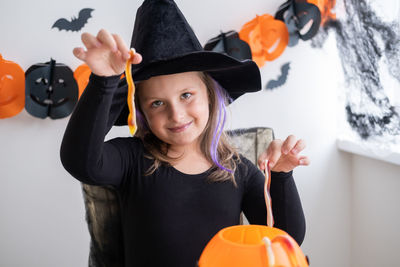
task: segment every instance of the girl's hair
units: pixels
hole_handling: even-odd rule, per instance
[[[214,182],[231,180],[236,185],[234,175],[237,165],[240,161],[238,153],[234,147],[230,145],[229,138],[224,131],[224,127],[226,118],[226,108],[229,98],[225,90],[208,74],[204,72],[199,72],[200,77],[206,86],[208,92],[209,104],[209,118],[205,127],[200,137],[200,146],[201,150],[209,161],[214,163],[211,172],[208,177],[209,180]],[[165,143],[154,135],[150,130],[141,110],[137,95],[135,99],[137,126],[136,136],[142,139],[144,146],[150,154],[148,157],[155,160],[152,166],[147,170],[146,175],[150,175],[163,163],[169,164],[180,159],[167,156],[169,145]],[[139,90],[140,83],[136,84]]]

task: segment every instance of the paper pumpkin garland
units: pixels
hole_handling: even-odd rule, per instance
[[[67,66],[60,63],[56,63],[53,59],[49,62],[35,64],[28,69],[25,74],[25,110],[33,116],[41,118],[45,118],[48,116],[53,119],[58,119],[68,116],[72,111],[78,99],[78,86],[73,76],[72,70]]]
[[[285,24],[282,21],[274,19],[274,17],[268,14],[263,14],[265,15],[258,16],[244,25],[239,33],[240,39],[244,40],[250,45],[253,59],[260,68],[264,65],[266,60],[271,61],[275,59],[281,55],[285,49],[289,41],[289,34]]]
[[[211,39],[205,44],[204,49],[227,54],[239,60],[253,59],[261,69],[266,61],[272,61],[281,55],[287,46],[292,46],[297,43],[298,39],[307,40],[313,37],[318,32],[318,26],[330,19],[335,19],[335,15],[332,11],[337,0],[309,0],[305,1],[287,0],[279,9],[275,17],[268,14],[261,15],[246,23],[238,34],[236,31],[222,32],[218,36]],[[13,62],[4,60],[0,55],[0,118],[8,118],[16,115],[25,107],[30,114],[37,117],[44,118],[48,116],[53,119],[66,117],[71,113],[78,99],[82,94],[88,83],[91,71],[86,64],[80,65],[73,73],[66,65],[49,62],[44,64],[36,64],[30,67],[24,75],[23,69]],[[87,8],[80,11],[79,18],[69,21],[63,20],[64,25],[60,24],[61,20],[54,24],[53,29],[79,31],[91,16],[93,9]],[[308,27],[308,31],[304,34],[304,28]]]
[[[0,118],[6,118],[14,116],[21,112],[23,110],[25,103],[25,78],[23,69],[16,63],[4,59],[0,53]]]

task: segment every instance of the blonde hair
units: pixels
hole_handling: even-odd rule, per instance
[[[225,117],[221,122],[221,116],[225,116],[225,108],[228,103],[228,96],[225,90],[208,74],[204,72],[198,72],[201,79],[204,83],[207,89],[209,102],[209,117],[206,125],[200,137],[200,149],[208,161],[213,163],[208,179],[210,182],[232,181],[236,187],[234,175],[237,165],[240,161],[238,153],[234,147],[230,144],[228,135],[223,130]],[[150,168],[146,171],[145,175],[151,175],[162,164],[170,164],[180,159],[167,156],[169,145],[158,138],[151,132],[143,115],[139,102],[139,95],[135,96],[137,115],[137,129],[136,136],[142,139],[145,148],[151,154],[146,156],[154,161]],[[138,83],[136,92],[139,91],[140,83]]]

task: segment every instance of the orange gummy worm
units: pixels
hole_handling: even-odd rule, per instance
[[[266,160],[265,163],[265,171],[264,169],[265,175],[264,194],[266,204],[267,214],[267,226],[272,227],[273,227],[274,223],[274,221],[272,209],[272,202],[270,194],[271,174],[268,160]]]
[[[128,94],[127,101],[129,109],[128,124],[130,132],[133,135],[131,136],[135,135],[137,129],[136,118],[135,101],[134,103],[135,86],[132,78],[131,69],[132,61],[134,57],[135,53],[135,49],[131,48],[130,53],[130,57],[127,61],[126,63],[125,74],[128,86]]]

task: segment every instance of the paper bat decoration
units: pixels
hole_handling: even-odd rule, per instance
[[[205,44],[204,49],[205,50],[217,52],[224,53],[235,58],[239,60],[252,59],[251,50],[249,45],[244,41],[239,38],[239,34],[235,31],[231,31],[227,32],[221,32],[221,34],[211,39]]]
[[[290,62],[287,63],[281,66],[281,74],[278,78],[277,80],[271,80],[267,83],[266,88],[267,89],[274,89],[281,86],[286,82],[288,75],[288,74],[290,67]]]
[[[60,63],[56,63],[52,58],[50,62],[36,64],[30,67],[25,73],[25,108],[27,112],[36,117],[45,118],[48,116],[53,119],[58,119],[68,116],[72,111],[78,99],[78,86],[74,78],[72,70],[66,65]]]
[[[79,13],[79,14],[78,18],[72,17],[70,21],[64,18],[59,19],[53,24],[52,28],[58,28],[61,32],[61,30],[72,31],[80,31],[87,22],[90,17],[91,19],[91,12],[95,9],[87,8],[83,8]]]

